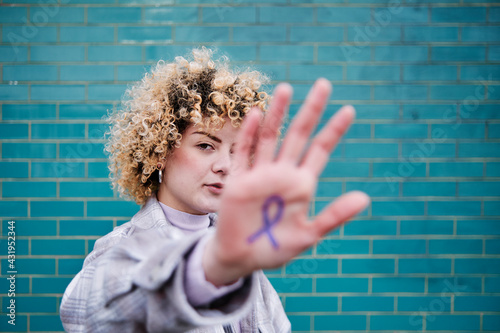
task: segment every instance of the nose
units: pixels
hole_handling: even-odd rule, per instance
[[[215,156],[215,160],[214,160],[212,168],[214,173],[220,173],[226,176],[229,172],[231,167],[232,159],[231,153],[229,149],[228,150],[220,151],[220,153]]]

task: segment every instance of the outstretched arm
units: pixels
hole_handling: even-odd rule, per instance
[[[224,191],[219,212],[219,220],[216,235],[208,242],[203,259],[203,266],[207,280],[216,285],[224,285],[249,274],[255,270],[279,267],[320,240],[323,235],[338,227],[366,208],[371,199],[363,192],[355,191],[344,194],[329,205],[312,222],[307,219],[309,204],[315,192],[318,179],[331,153],[354,119],[355,111],[350,105],[341,108],[307,146],[311,134],[317,124],[329,98],[332,86],[326,79],[318,79],[310,91],[298,114],[292,122],[277,154],[278,133],[292,94],[292,88],[287,84],[281,84],[276,88],[270,108],[260,125],[261,112],[255,108],[247,115],[240,131],[234,154],[234,166]]]

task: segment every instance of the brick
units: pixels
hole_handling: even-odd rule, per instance
[[[27,120],[44,119],[42,120],[56,119],[56,106],[53,104],[4,104],[2,108],[2,120]]]
[[[279,81],[286,80],[287,78],[287,66],[283,65],[259,65],[255,66],[255,70],[257,70],[263,73],[269,77],[271,81]]]
[[[139,41],[148,42],[152,41],[159,42],[167,42],[172,40],[172,28],[169,26],[162,26],[158,27],[154,26],[141,26],[139,27],[118,27],[118,42],[123,42]],[[182,36],[184,36],[184,27],[177,27],[177,33],[176,37],[178,41],[183,41]],[[210,28],[204,28],[207,29],[207,34],[211,37]],[[196,39],[196,33],[197,32],[193,31],[193,39]],[[202,40],[197,39],[198,42]],[[209,39],[210,41],[213,39]]]
[[[289,320],[291,323],[292,327],[294,327],[294,330],[309,331],[311,330],[311,321],[310,316],[291,315],[287,315]]]
[[[453,220],[403,220],[402,219],[400,227],[400,234],[403,235],[453,235]]]
[[[500,277],[485,277],[484,282],[484,292],[487,293],[499,293],[500,291]]]
[[[60,236],[103,236],[108,233],[112,231],[113,227],[113,220],[60,220]]]
[[[30,279],[29,277],[24,278],[22,277],[16,276],[16,293],[21,294],[25,294],[29,293]],[[4,294],[7,294],[9,289],[10,289],[10,281],[6,279],[8,278],[6,277],[5,277],[0,280],[0,288],[5,291]],[[16,317],[16,325],[17,323],[17,315]]]
[[[14,332],[28,332],[27,323],[27,317],[26,315],[22,315],[16,314],[16,317],[15,326],[9,324],[7,320],[0,321],[0,330],[3,332],[13,331]]]
[[[84,204],[80,201],[32,201],[31,204],[31,217],[47,217],[52,216],[63,217],[67,216],[76,217],[82,217],[83,215]]]
[[[32,162],[31,167],[31,177],[40,178],[50,178],[85,177],[85,167],[84,163],[62,162]]]
[[[493,26],[487,26],[481,27],[476,26],[472,27],[462,27],[462,42],[496,42],[500,41],[500,28]]]
[[[314,329],[317,330],[365,330],[367,323],[366,316],[362,315],[318,315],[320,314],[314,316]]]
[[[69,162],[69,160],[77,159],[100,158],[104,159],[106,156],[103,151],[103,144],[94,142],[90,143],[82,142],[77,144],[75,143],[60,143],[60,158]]]
[[[498,328],[500,325],[500,316],[496,315],[483,315],[483,330],[488,331],[493,331],[498,330]]]
[[[20,217],[27,217],[28,207],[28,203],[25,201],[9,201],[3,200],[0,204],[0,216],[9,218]]]
[[[32,124],[31,129],[33,139],[85,139],[85,124]]]
[[[500,163],[490,162],[492,163],[486,163],[486,176],[489,177],[498,177],[500,174]]]
[[[26,85],[1,85],[0,88],[0,100],[5,101],[6,101],[13,100],[11,101],[20,100],[28,100],[28,86]]]
[[[381,235],[396,235],[397,229],[397,221],[371,220],[356,220],[351,222],[344,226],[344,235]]]
[[[54,45],[32,45],[30,48],[30,60],[36,62],[73,62],[77,61],[81,62],[85,60],[85,46],[76,46]],[[64,94],[60,93],[60,97],[64,96]]]
[[[498,239],[486,239],[485,242],[485,253],[488,254],[500,254],[500,240]]]
[[[329,27],[307,26],[292,26],[290,29],[290,42],[301,42],[305,40],[309,42],[340,42],[344,40],[344,28],[340,27]]]
[[[333,61],[337,62],[341,61],[352,62],[366,61],[370,61],[371,57],[371,49],[369,46],[359,45],[351,45],[343,43],[338,46],[318,46],[318,62],[329,62]]]
[[[392,190],[396,191],[398,189],[394,186],[397,184],[392,184],[392,177],[407,177],[411,176],[416,177],[425,177],[426,173],[426,165],[423,163],[417,164],[411,163],[408,161],[403,161],[400,163],[373,163],[373,177],[383,177],[388,185]]]
[[[420,239],[385,239],[381,240],[376,238],[373,242],[373,254],[426,254],[426,240]]]
[[[418,331],[422,330],[423,317],[421,315],[414,314],[410,315],[370,315],[370,330],[385,330]]]
[[[377,25],[366,25],[360,26],[347,27],[347,40],[360,44],[366,43],[377,42],[396,42],[401,41],[402,37],[401,28],[396,26],[397,27],[387,26],[381,28]]]
[[[416,201],[386,201],[382,202],[372,202],[372,216],[399,216],[424,215],[424,202]]]
[[[481,215],[481,203],[478,201],[470,201],[466,202],[462,201],[434,201],[428,203],[428,215],[449,215],[472,216],[477,216]]]
[[[435,143],[436,139],[431,141],[432,142],[420,140],[422,141],[415,143],[402,143],[402,156],[407,158],[410,157],[409,161],[414,164],[422,163],[424,158],[452,157],[455,157],[455,143],[447,143],[439,144]]]
[[[0,23],[24,23],[26,19],[27,15],[27,7],[3,7],[1,12],[0,15]]]
[[[32,239],[31,242],[31,253],[34,255],[85,255],[85,241],[80,239],[70,239],[72,240],[64,239]]]
[[[14,246],[15,250],[14,254],[17,256],[22,256],[29,255],[29,242],[31,242],[27,239],[22,239],[16,238],[15,241]],[[0,248],[4,251],[3,254],[6,255],[8,254],[7,250],[9,245],[11,239],[5,238],[0,240]],[[10,230],[8,229],[7,229],[6,231],[7,235]],[[9,264],[6,260],[5,265]]]
[[[500,138],[500,124],[488,124],[488,138],[492,139],[499,138]]]
[[[320,259],[316,258],[314,259],[297,259],[286,264],[286,268],[285,270],[286,274],[301,274],[337,274],[338,264],[337,266],[338,259]]]
[[[0,139],[28,139],[29,131],[29,125],[27,124],[0,124]]]
[[[277,42],[286,40],[286,27],[282,26],[271,26],[262,25],[258,26],[233,27],[233,42]],[[285,46],[276,46],[272,46],[281,48]],[[188,39],[190,38],[187,34],[186,37]]]
[[[105,100],[103,101],[110,100],[120,100],[127,88],[127,85],[119,84],[93,84],[88,86],[88,100],[98,101]]]
[[[184,23],[194,23],[198,21],[198,7],[178,7],[171,6],[167,7],[144,7],[144,22],[165,23],[175,22]],[[208,8],[203,8],[204,10]]]
[[[427,330],[479,330],[480,324],[480,315],[435,315],[433,321],[427,321]]]
[[[398,274],[419,274],[423,273],[428,274],[440,274],[451,273],[451,259],[410,259],[400,258],[399,261]]]
[[[460,143],[458,153],[458,157],[500,157],[500,144],[496,143]]]
[[[323,23],[339,23],[370,22],[371,20],[371,12],[370,8],[362,7],[317,7],[317,18],[318,22]]]
[[[89,201],[87,204],[87,216],[102,216],[125,217],[131,217],[139,210],[139,206],[133,202],[119,201]]]
[[[427,61],[428,57],[428,50],[427,46],[374,46],[375,57],[375,61],[407,62],[412,62]]]
[[[58,274],[61,275],[74,275],[78,273],[82,268],[83,262],[83,258],[81,259],[58,259],[59,265],[58,270]]]
[[[353,296],[342,296],[342,312],[359,311],[378,311],[376,312],[394,311],[394,297],[374,296],[361,297]]]
[[[357,182],[351,181],[346,184],[346,192],[357,190],[362,191],[366,193],[371,197],[385,197],[398,196],[398,192],[391,191],[391,188],[384,182],[376,182],[372,181],[368,182]]]
[[[202,26],[204,27],[194,26],[177,26],[175,32],[175,41],[178,42],[229,42],[229,28],[225,27],[211,27]],[[234,40],[236,41],[237,31],[235,27],[233,31]]]
[[[22,272],[22,274],[37,274],[37,275],[41,274],[46,275],[55,274],[55,259],[48,259],[20,258],[16,258],[16,268],[18,272]],[[7,275],[7,265],[2,265],[2,275]]]
[[[424,26],[405,26],[404,29],[404,40],[411,42],[458,42],[458,27],[446,27]],[[448,8],[445,9],[449,10]]]
[[[60,332],[64,330],[62,323],[58,314],[54,315],[30,315],[30,330],[35,331],[58,331]]]
[[[285,311],[290,312],[311,312],[315,311],[328,312],[337,312],[338,308],[337,304],[338,302],[338,297],[318,296],[310,296],[312,297],[304,296],[299,297],[287,296],[286,302]]]
[[[16,236],[55,236],[57,232],[57,224],[55,220],[19,220],[15,219],[15,228]],[[7,220],[3,220],[3,235],[7,235],[9,225]]]
[[[377,293],[423,293],[425,289],[425,277],[399,277],[376,277],[372,278],[372,292]]]
[[[459,138],[464,139],[468,138],[473,139],[481,139],[485,138],[485,124],[467,124],[451,125],[447,125],[435,124],[437,125],[432,125],[431,136],[438,139],[441,138]]]
[[[92,62],[93,61],[106,61],[111,62],[134,61],[142,61],[142,51],[140,46],[118,45],[108,45],[98,46],[88,45],[88,60]]]
[[[32,143],[7,143],[3,142],[2,145],[2,158],[27,158],[31,159],[42,158],[56,158],[56,144]]]
[[[351,277],[347,278],[336,277],[326,278],[316,277],[316,292],[321,293],[350,293],[348,292],[357,293],[368,293],[368,278],[355,278]]]
[[[61,7],[53,6],[47,13],[42,6],[42,8],[35,7],[30,10],[30,21],[34,23],[35,27],[38,24],[42,25],[47,21],[51,23],[84,23],[84,8],[80,7]]]
[[[458,274],[500,274],[500,259],[494,258],[482,258],[466,259],[457,258],[455,261],[455,273]]]
[[[73,278],[59,277],[32,277],[32,294],[63,294],[66,288],[69,284]]]
[[[378,81],[400,81],[400,66],[367,66],[347,65],[347,80],[358,80],[369,81],[373,80]]]
[[[113,197],[113,192],[111,189],[109,182],[98,182],[95,181],[91,182],[60,182],[60,196],[63,197]]]
[[[457,235],[500,235],[500,222],[492,220],[457,220]]]
[[[88,177],[91,178],[108,178],[109,172],[106,162],[89,162],[88,165]]]
[[[478,239],[469,239],[465,240],[461,239],[446,239],[448,240],[430,239],[429,242],[429,253],[432,254],[482,254],[482,240]]]
[[[89,7],[87,10],[87,22],[90,23],[136,23],[141,21],[141,7]]]
[[[459,196],[500,196],[500,187],[498,182],[459,182]]]
[[[481,46],[432,46],[431,49],[431,61],[443,61],[447,62],[454,61],[484,61],[486,56],[486,51],[485,47]]]
[[[46,101],[55,100],[85,100],[85,85],[31,85],[31,99],[34,100]]]
[[[343,137],[343,139],[370,139],[371,137],[371,125],[369,124],[354,124],[350,126],[349,130]]]
[[[67,65],[63,66],[60,66],[60,79],[63,81],[110,81],[114,80],[114,67],[110,65]]]
[[[14,65],[10,66],[6,65],[7,66],[3,66],[3,79],[9,81],[52,81],[58,79],[57,66],[47,65]]]
[[[316,195],[318,197],[327,197],[338,196],[342,194],[342,183],[338,182],[327,182],[323,181],[318,183],[318,185]]]
[[[350,144],[346,144],[345,151],[345,156],[352,158],[363,158],[376,157],[380,158],[397,157],[398,155],[397,151],[398,149],[397,144],[373,143],[365,143],[361,144],[354,143]]]
[[[93,43],[114,42],[114,27],[94,27],[90,26],[80,27],[68,27],[60,26],[60,42],[65,43],[65,42],[72,43]]]
[[[312,278],[300,277],[301,278],[296,277],[274,278],[270,277],[269,280],[275,289],[279,293],[312,293]]]
[[[482,22],[486,21],[486,7],[456,7],[452,8],[440,7],[438,8],[432,8],[431,11],[432,22],[437,23],[465,23]]]
[[[342,265],[342,274],[385,274],[394,273],[395,268],[395,264],[393,259],[342,259],[341,263]]]
[[[428,279],[428,292],[432,294],[445,295],[469,293],[481,293],[481,287],[482,283],[480,277],[462,277],[457,275],[450,277],[440,277],[436,278],[430,277]]]
[[[403,182],[403,196],[452,196],[452,197],[456,195],[456,182],[412,182]]]
[[[403,119],[411,119],[415,120],[420,119],[434,119],[454,121],[457,117],[457,104],[409,104],[407,105],[403,105]]]
[[[260,48],[260,61],[271,61],[275,62],[278,60],[282,62],[284,61],[291,62],[309,62],[313,60],[313,53],[314,49],[312,46],[298,45],[262,45]]]
[[[462,65],[461,68],[461,77],[460,75],[461,80],[474,80],[478,81],[489,80],[500,80],[500,70],[498,66],[484,65],[479,66],[477,65]]]
[[[377,100],[426,100],[428,93],[428,87],[424,85],[378,85],[374,87],[374,99]]]
[[[499,216],[500,214],[500,205],[499,205],[497,200],[492,200],[494,201],[485,201],[484,204],[484,215],[487,216]]]
[[[29,313],[52,312],[57,312],[57,297],[35,297],[31,296],[29,297],[16,297],[16,312],[25,312]],[[5,297],[3,299],[3,308],[7,307],[9,303],[9,298]]]
[[[11,45],[7,46],[0,46],[0,61],[5,62],[26,62],[28,57],[28,50],[27,46]]]
[[[117,80],[122,81],[137,81],[143,78],[148,69],[146,66],[142,65],[123,65],[119,66],[116,66],[117,70]]]
[[[2,197],[56,197],[56,182],[22,182],[18,181],[12,182],[8,182],[4,181],[2,188]],[[26,192],[26,188],[30,188],[30,192]]]
[[[375,138],[392,139],[398,139],[421,138],[427,138],[428,125],[424,124],[410,124],[399,123],[395,124],[375,124]]]
[[[337,239],[327,239],[316,245],[317,249],[316,252],[318,255],[329,254],[336,254],[334,255],[343,254],[369,254],[369,240]]]
[[[28,162],[0,162],[0,173],[1,177],[0,178],[27,178],[29,177],[28,170]]]
[[[113,104],[91,104],[59,104],[59,119],[102,119],[102,117],[106,115],[108,110],[113,110]]]
[[[313,7],[284,7],[268,6],[259,7],[259,21],[262,23],[313,23]]]
[[[438,297],[432,296],[398,296],[398,306],[397,311],[425,311],[434,310],[437,308],[442,312],[450,312],[451,308],[450,306],[451,302],[451,297],[442,296]]]
[[[403,80],[406,81],[453,81],[457,80],[457,66],[439,65],[405,65],[403,70],[404,76]]]

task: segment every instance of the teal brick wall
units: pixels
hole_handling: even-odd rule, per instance
[[[72,0],[56,1],[0,0],[0,227],[0,331],[15,332],[63,331],[57,312],[65,288],[98,238],[129,219],[140,207],[119,199],[109,186],[102,138],[105,128],[101,117],[116,107],[128,84],[137,80],[159,59],[169,60],[197,45],[215,46],[240,66],[252,65],[272,75],[272,85],[289,80],[296,90],[290,112],[294,115],[312,83],[319,75],[330,79],[335,88],[323,122],[343,104],[353,104],[357,110],[357,120],[333,154],[321,177],[310,215],[316,214],[330,201],[345,192],[358,189],[372,195],[372,205],[349,224],[328,234],[322,242],[283,268],[266,272],[279,293],[296,332],[327,331],[424,332],[500,332],[500,6],[498,1],[480,0],[339,0],[187,1],[175,0]],[[16,245],[16,326],[8,324],[9,287],[8,234],[11,219],[15,221]]]

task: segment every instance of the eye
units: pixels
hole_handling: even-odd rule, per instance
[[[212,150],[214,149],[213,145],[212,145],[208,143],[199,143],[201,144],[197,144],[197,147],[201,150],[203,151]]]

